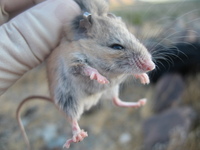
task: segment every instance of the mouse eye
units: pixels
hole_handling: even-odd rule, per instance
[[[116,50],[121,50],[125,48],[121,45],[117,44],[114,44],[110,46],[109,47]]]

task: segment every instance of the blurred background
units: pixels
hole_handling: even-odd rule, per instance
[[[141,85],[137,80],[132,77],[127,80],[121,87],[120,98],[126,101],[136,101],[141,98],[145,97],[149,100],[144,107],[138,109],[124,108],[119,108],[113,105],[111,101],[102,101],[95,107],[83,115],[79,123],[82,128],[88,131],[89,137],[80,143],[71,145],[71,150],[152,150],[200,150],[200,55],[200,1],[184,0],[142,0],[110,0],[111,4],[111,11],[122,18],[126,23],[129,29],[148,49],[152,53],[154,61],[157,65],[156,70],[149,73],[152,83],[149,85]],[[49,96],[45,67],[45,63],[27,73],[4,94],[0,98],[1,103],[0,110],[0,150],[25,150],[26,146],[16,120],[15,114],[18,104],[25,98],[31,95],[40,95]],[[66,121],[63,115],[50,103],[36,100],[28,103],[22,109],[22,119],[30,141],[33,150],[61,150],[66,139],[71,138],[71,128],[70,123]]]

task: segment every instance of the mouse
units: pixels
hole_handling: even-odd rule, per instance
[[[50,94],[50,98],[38,97],[54,103],[67,117],[72,127],[72,138],[67,140],[63,147],[68,149],[72,143],[80,142],[89,135],[87,132],[80,128],[78,121],[83,113],[88,110],[97,103],[103,97],[105,97],[112,100],[115,105],[123,107],[127,107],[138,108],[146,104],[146,98],[141,99],[136,102],[130,102],[122,101],[119,97],[119,88],[121,83],[129,76],[133,76],[141,81],[142,84],[148,84],[150,81],[147,73],[155,69],[155,65],[153,61],[150,53],[147,49],[128,29],[126,25],[121,18],[109,12],[109,4],[107,0],[74,0],[80,7],[82,11],[80,15],[75,18],[70,26],[63,26],[63,36],[58,47],[52,51],[46,61],[47,74]],[[26,102],[34,97],[25,100],[20,104],[20,108]],[[20,119],[19,112],[19,108],[17,112],[18,121]]]

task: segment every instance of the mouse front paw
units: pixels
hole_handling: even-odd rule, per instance
[[[140,99],[138,102],[139,106],[144,106],[146,104],[147,100],[148,99],[142,98],[144,99]]]
[[[147,101],[148,100],[144,98],[142,99],[141,99],[136,103],[135,108],[139,108],[145,105]]]
[[[149,76],[145,73],[141,74],[134,75],[136,79],[139,79],[142,84],[149,84],[150,83]]]
[[[91,80],[97,80],[98,82],[98,83],[102,84],[106,84],[110,82],[106,79],[107,78],[103,76],[97,71],[92,71],[90,77]]]
[[[86,76],[89,76],[91,80],[96,80],[99,82],[97,83],[104,84],[108,84],[109,82],[106,77],[102,76],[97,70],[91,67],[87,66],[87,68],[86,66],[84,71]]]
[[[65,144],[64,143],[63,148],[67,148],[68,149],[69,148],[71,143],[75,143],[80,142],[86,137],[88,136],[87,132],[83,131],[85,130],[81,130],[76,132],[73,134],[73,135],[72,139],[67,140]]]

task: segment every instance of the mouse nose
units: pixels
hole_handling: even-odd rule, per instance
[[[151,61],[147,61],[141,62],[141,69],[145,70],[146,71],[151,71],[155,69],[155,63],[154,65],[153,61],[149,60]]]

